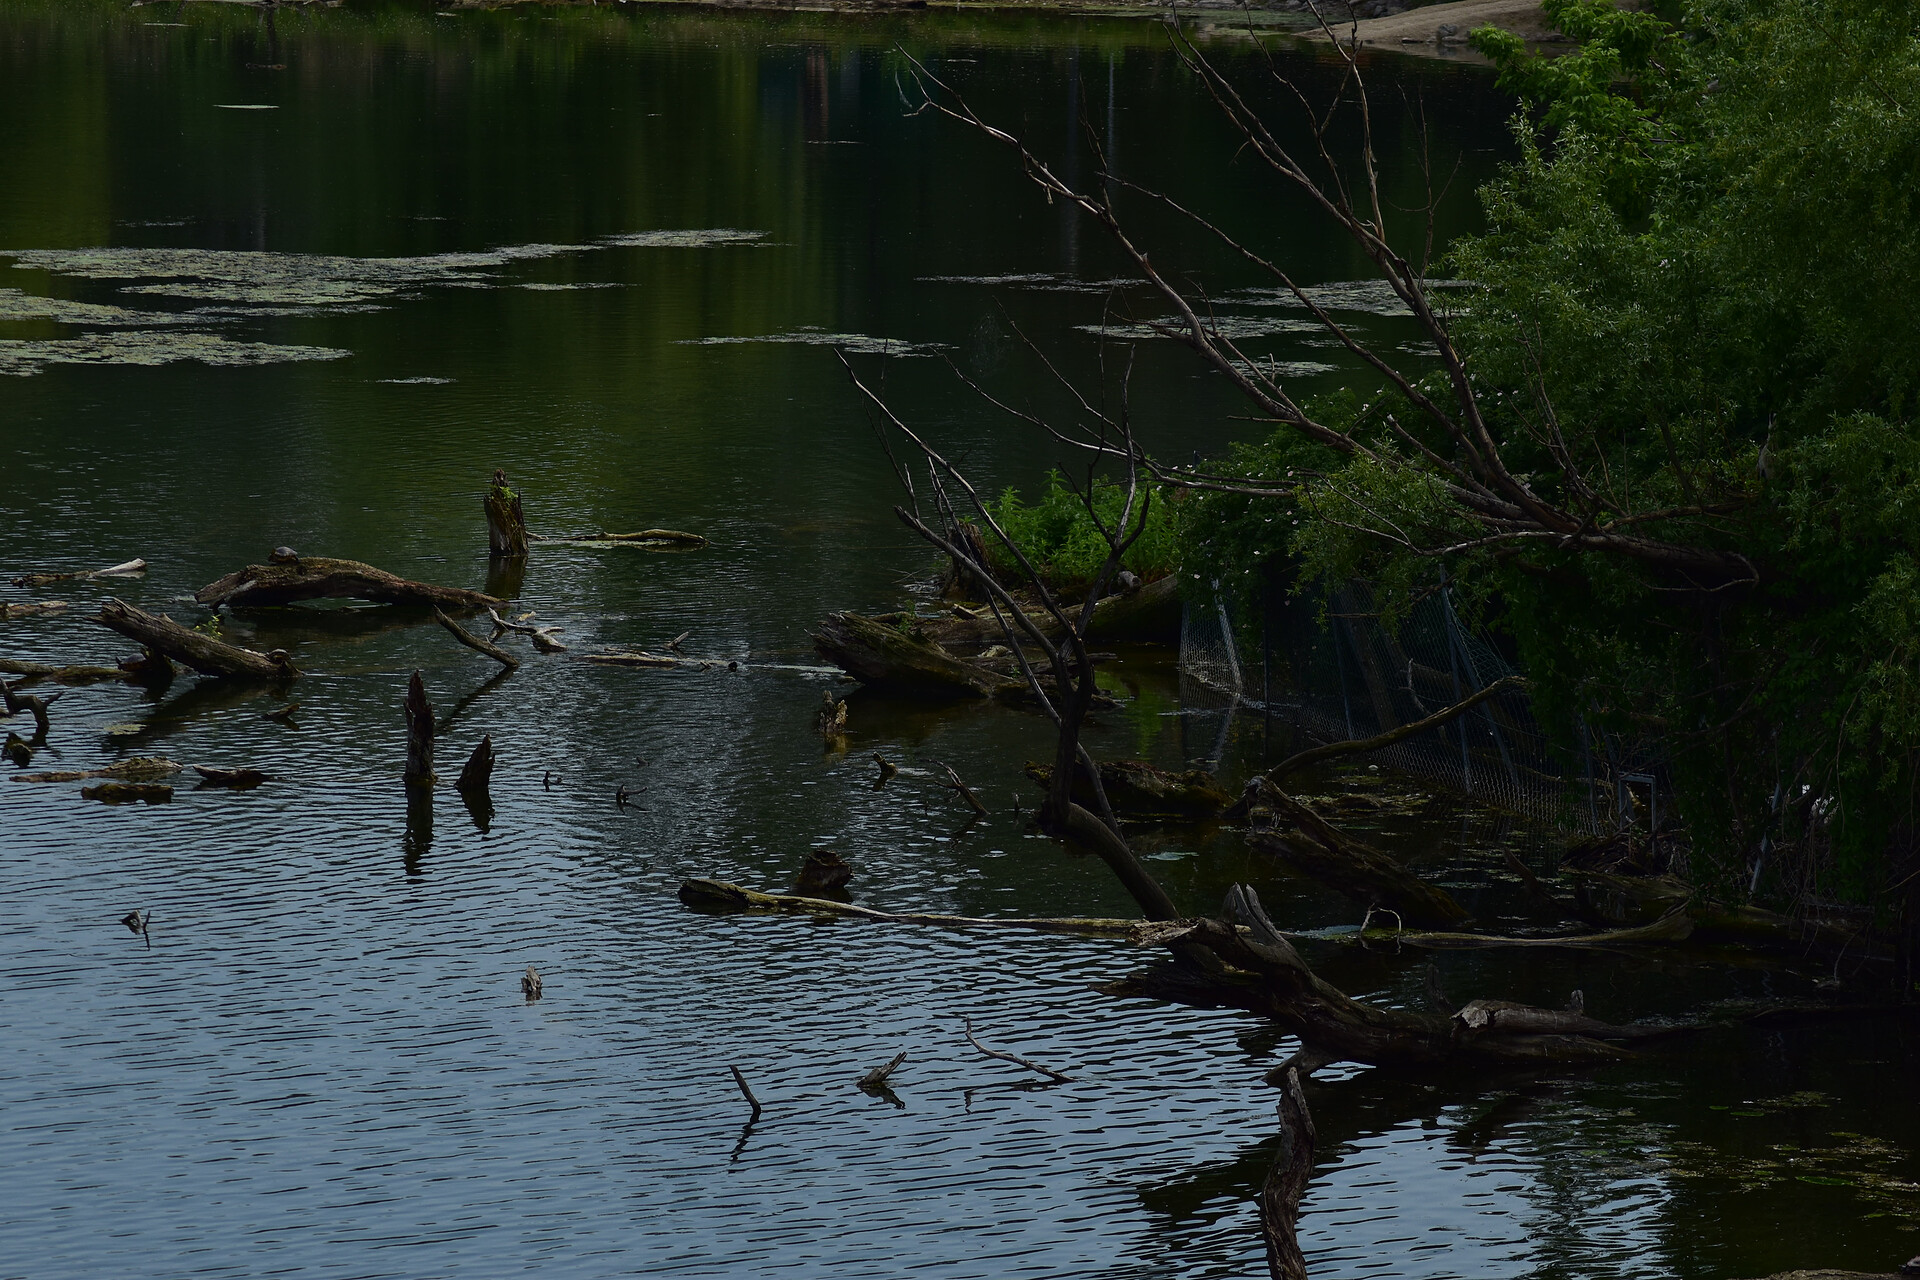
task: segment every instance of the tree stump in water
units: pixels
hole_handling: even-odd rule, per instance
[[[403,706],[407,725],[407,752],[403,777],[409,791],[430,789],[435,781],[433,762],[435,722],[419,671],[415,670],[411,677]]]
[[[520,496],[508,487],[504,470],[496,470],[483,504],[489,528],[490,557],[495,559],[522,558],[528,554],[529,542]]]
[[[490,789],[490,777],[497,759],[489,734],[484,736],[466,763],[455,785],[464,796],[486,797]]]

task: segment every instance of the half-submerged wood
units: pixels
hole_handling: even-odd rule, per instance
[[[200,788],[223,788],[233,790],[250,790],[273,780],[272,776],[258,769],[247,767],[232,769],[223,769],[206,766],[194,765],[193,770],[201,779]]]
[[[110,804],[117,804],[138,802],[150,804],[169,803],[173,797],[173,787],[163,784],[116,782],[105,782],[81,789],[83,798]]]
[[[106,601],[94,621],[204,675],[238,679],[287,680],[301,675],[283,650],[262,653],[232,645],[189,628],[165,616],[147,613],[116,598]]]
[[[1117,817],[1139,821],[1204,821],[1218,818],[1234,799],[1219,787],[1211,774],[1195,769],[1178,775],[1137,760],[1101,761],[1100,766],[1101,785]],[[1028,763],[1024,772],[1045,791],[1051,787],[1052,765]],[[1093,801],[1084,779],[1077,778],[1074,795],[1075,802],[1091,807]]]
[[[14,586],[33,587],[64,581],[83,581],[104,577],[137,575],[145,572],[148,566],[144,559],[136,559],[93,571],[28,574],[12,580]]]
[[[1177,579],[1167,576],[1097,601],[1086,639],[1092,643],[1178,643],[1181,613]],[[990,607],[950,605],[947,616],[909,620],[926,638],[955,651],[972,652],[986,646],[1004,643],[1005,633]],[[1051,639],[1058,639],[1065,633],[1045,608],[1029,601],[1022,609],[1035,626]],[[1069,617],[1078,613],[1079,601],[1070,602]],[[894,615],[885,620],[898,623],[905,615]],[[1019,632],[1018,620],[1008,617]]]
[[[579,660],[600,665],[667,668],[680,666],[680,659],[652,654],[642,651],[607,651],[599,653],[579,655]]]
[[[601,533],[557,540],[566,542],[583,543],[599,542],[674,545],[688,547],[699,547],[707,545],[708,540],[703,536],[687,532],[667,529],[648,529],[627,533]]]
[[[507,486],[507,478],[503,470],[496,470],[483,503],[489,530],[489,556],[496,559],[525,557],[528,553],[529,538],[520,495]]]
[[[467,631],[449,617],[440,608],[434,607],[433,612],[436,621],[462,644],[498,662],[508,670],[516,670],[520,664],[518,659],[489,641],[480,638]]]
[[[317,599],[338,598],[358,599],[374,603],[475,610],[508,605],[506,600],[479,592],[407,580],[361,562],[321,557],[295,557],[288,562],[250,565],[201,588],[195,595],[196,602],[218,608],[226,605],[277,606]]]
[[[403,705],[407,728],[407,751],[403,778],[409,790],[424,790],[432,787],[435,781],[433,766],[435,722],[420,673],[417,669],[412,673]]]
[[[36,617],[59,612],[69,608],[68,602],[62,601],[45,602],[0,602],[0,621],[6,621]]]
[[[81,685],[106,681],[132,681],[136,677],[125,668],[87,665],[61,665],[0,658],[0,673],[46,680],[65,685]]]
[[[1127,937],[1144,922],[1137,920],[1090,918],[977,918],[919,913],[894,913],[821,898],[762,893],[725,881],[697,878],[684,881],[677,895],[686,906],[708,911],[731,912],[753,911],[840,916],[876,921],[953,927],[1017,929],[1060,934]]]
[[[1278,1111],[1279,1127],[1279,1149],[1259,1197],[1260,1215],[1272,1280],[1307,1280],[1307,1272],[1296,1229],[1300,1201],[1310,1179],[1317,1136],[1296,1069],[1288,1068],[1283,1081]]]
[[[1010,696],[1025,691],[1025,684],[975,662],[958,657],[938,643],[854,613],[829,614],[812,637],[819,655],[864,683],[904,695],[931,698],[947,698]]]
[[[1419,878],[1395,858],[1338,832],[1306,806],[1269,783],[1261,786],[1255,802],[1254,823],[1245,836],[1250,847],[1276,856],[1295,869],[1335,889],[1365,908],[1383,908],[1399,916],[1403,924],[1444,929],[1467,920],[1470,913],[1444,890]],[[1292,824],[1294,831],[1282,831],[1261,822],[1264,812]]]

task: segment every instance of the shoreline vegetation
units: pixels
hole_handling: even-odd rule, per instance
[[[1196,22],[1201,33],[1218,36],[1239,33],[1292,36],[1309,42],[1327,42],[1320,18],[1338,41],[1358,48],[1490,66],[1490,60],[1469,45],[1469,32],[1487,25],[1511,34],[1530,48],[1544,50],[1573,42],[1555,28],[1538,0],[1445,0],[1441,3],[1408,3],[1404,0],[1319,0],[1318,16],[1308,0],[1270,0],[1262,4],[1243,4],[1233,0],[607,0],[607,8],[681,7],[815,13],[867,13],[930,10],[981,12],[1050,13],[1076,17],[1186,17]],[[455,0],[434,12],[445,15],[531,5],[550,7],[598,7],[599,0]],[[267,9],[340,7],[344,0],[191,0],[195,2]]]

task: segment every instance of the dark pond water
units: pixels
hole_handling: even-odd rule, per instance
[[[0,784],[0,1275],[605,1276],[625,1274],[1242,1277],[1262,1271],[1249,1197],[1271,1159],[1272,1097],[1259,1076],[1292,1046],[1251,1020],[1092,995],[1143,957],[1116,942],[693,915],[674,896],[689,874],[782,887],[810,847],[833,846],[856,864],[862,902],[969,914],[1122,913],[1108,877],[1025,830],[1018,763],[1048,748],[1040,721],[1005,709],[932,710],[856,696],[849,752],[826,755],[809,724],[824,687],[806,633],[825,611],[909,603],[929,561],[892,519],[893,479],[829,346],[842,346],[986,485],[1034,484],[1054,457],[958,388],[941,354],[1021,403],[1058,404],[1011,324],[1080,374],[1095,368],[1102,315],[1151,317],[1093,231],[1035,197],[1002,152],[901,106],[902,49],[927,61],[1077,175],[1095,138],[1138,181],[1180,191],[1320,283],[1355,281],[1362,268],[1234,151],[1154,24],[941,14],[881,19],[600,9],[444,15],[413,7],[261,13],[219,5],[4,3],[0,9],[0,563],[5,575],[149,559],[145,578],[16,591],[73,602],[69,617],[0,624],[7,657],[111,661],[127,646],[82,619],[108,593],[197,622],[190,591],[282,543],[461,585],[487,582],[479,490],[496,465],[523,486],[538,530],[686,527],[713,541],[688,555],[540,548],[516,593],[578,651],[669,639],[742,670],[617,671],[544,657],[505,679],[438,631],[365,610],[229,615],[227,636],[295,654],[295,725],[264,719],[286,696],[181,680],[158,696],[107,685],[67,693],[37,767],[90,767],[130,753],[268,769],[278,780],[250,794],[180,790],[169,806],[105,808],[68,785]],[[1727,1036],[1636,1067],[1551,1082],[1424,1080],[1338,1068],[1312,1087],[1323,1150],[1302,1227],[1316,1276],[1724,1278],[1801,1265],[1883,1266],[1916,1251],[1914,1044],[1888,1025]],[[1440,959],[1450,991],[1560,1002],[1576,986],[1603,1017],[1676,1010],[1727,995],[1804,992],[1805,977],[1674,958]],[[1174,764],[1215,761],[1232,786],[1287,736],[1179,681],[1166,654],[1128,653],[1097,749]],[[1492,920],[1523,914],[1497,853],[1538,839],[1435,799],[1381,817],[1376,837],[1424,861]],[[1426,105],[1439,169],[1460,168],[1442,236],[1472,224],[1470,189],[1500,158],[1507,105],[1475,74],[1378,65],[1378,88]],[[487,830],[443,790],[430,829],[408,829],[399,780],[404,680],[421,669],[455,760],[486,732],[503,753]],[[1351,923],[1348,906],[1252,857],[1230,834],[1166,831],[1142,839],[1176,896],[1199,909],[1239,879],[1299,926]],[[1162,266],[1198,280],[1270,355],[1322,390],[1348,380],[1227,255],[1146,219]],[[1134,409],[1156,449],[1213,453],[1246,429],[1232,400],[1164,342],[1138,349]],[[1326,947],[1312,958],[1347,991],[1417,1002],[1426,958]],[[1420,196],[1416,138],[1397,105],[1382,128],[1390,195],[1404,207]],[[969,1050],[963,1017],[988,1040],[1071,1073],[1048,1086]],[[970,826],[931,773],[945,762],[979,785],[994,815]],[[905,1049],[893,1101],[856,1090],[862,1072]],[[1342,294],[1354,325],[1404,341],[1373,297]],[[741,1067],[767,1107],[750,1129],[726,1067]],[[871,786],[873,750],[904,766],[885,789]],[[525,1004],[517,976],[533,962],[547,994]],[[114,923],[133,908],[154,912],[147,939]],[[1358,771],[1323,787],[1407,786]],[[1309,88],[1328,70],[1281,54]]]

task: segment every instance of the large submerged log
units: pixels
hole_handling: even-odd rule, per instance
[[[866,684],[914,697],[949,698],[1010,696],[1025,690],[1025,684],[982,665],[956,656],[938,643],[852,612],[829,614],[813,637],[818,654]]]
[[[1092,643],[1178,643],[1181,614],[1177,580],[1171,575],[1097,601],[1086,639]],[[1005,633],[990,608],[950,605],[947,617],[913,618],[904,614],[886,615],[876,621],[896,625],[905,622],[917,628],[921,636],[954,651],[970,652],[1005,641]],[[1059,639],[1065,633],[1051,615],[1035,601],[1023,604],[1023,613],[1050,639]],[[1078,612],[1078,603],[1071,604],[1069,617]],[[1019,630],[1018,620],[1009,616],[1008,620]]]
[[[358,599],[374,603],[475,610],[508,605],[506,600],[479,592],[407,580],[372,566],[351,560],[295,556],[283,563],[251,564],[196,591],[195,601],[216,608],[229,605],[276,606],[323,598]]]
[[[1214,820],[1233,803],[1233,798],[1220,788],[1211,774],[1197,769],[1177,774],[1138,760],[1101,761],[1100,782],[1115,815],[1125,820],[1190,822]],[[1052,765],[1028,763],[1024,772],[1045,791],[1051,787]],[[1075,778],[1074,801],[1092,808],[1093,799],[1084,778]]]
[[[264,654],[220,641],[185,626],[163,615],[149,614],[114,597],[103,604],[94,621],[202,674],[226,678],[270,680],[287,680],[300,675],[283,649]]]

